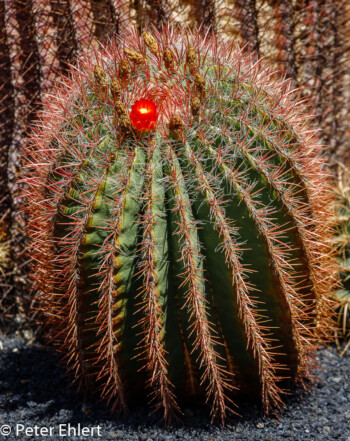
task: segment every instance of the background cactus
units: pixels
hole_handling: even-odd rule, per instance
[[[21,201],[18,194],[19,148],[26,142],[28,128],[46,96],[51,93],[52,86],[61,73],[67,71],[67,63],[73,63],[77,56],[100,41],[134,24],[140,32],[147,23],[153,23],[159,30],[165,23],[186,24],[193,28],[201,24],[203,33],[210,29],[217,35],[229,37],[255,51],[257,56],[266,57],[275,68],[284,70],[295,87],[302,87],[304,96],[308,98],[316,117],[314,126],[321,127],[323,140],[329,160],[335,157],[346,160],[349,150],[349,74],[349,6],[347,0],[304,0],[300,1],[264,0],[235,1],[217,0],[23,0],[0,0],[0,65],[1,71],[0,104],[0,189],[2,196],[0,202],[0,228],[4,233],[0,242],[1,253],[7,256],[7,266],[3,268],[3,276],[0,283],[0,302],[6,312],[0,319],[10,316],[14,309],[13,299],[18,299],[18,304],[23,306],[23,299],[27,299],[25,244],[23,233],[24,220],[20,213]]]
[[[303,105],[292,95],[289,82],[273,80],[271,72],[229,44],[168,28],[161,33],[137,35],[136,31],[126,38],[85,58],[48,102],[25,154],[26,206],[37,296],[55,342],[59,343],[79,385],[90,391],[98,389],[114,408],[126,408],[133,397],[149,393],[156,409],[163,408],[165,420],[179,411],[177,398],[197,394],[212,402],[212,415],[224,419],[235,394],[260,394],[266,412],[282,405],[281,393],[293,383],[304,384],[306,378],[312,378],[313,352],[318,342],[327,340],[332,331],[329,294],[333,290],[335,265],[329,247],[333,219],[326,175],[322,168],[317,137],[309,127]]]
[[[334,240],[335,244],[339,250],[340,273],[342,278],[343,285],[342,289],[335,292],[335,297],[339,304],[339,311],[338,322],[339,326],[338,337],[344,338],[349,341],[350,335],[350,171],[343,165],[339,165],[336,186],[336,190],[338,197],[336,205],[336,209],[338,228],[338,233]],[[343,355],[350,346],[350,340],[343,349],[340,350]]]

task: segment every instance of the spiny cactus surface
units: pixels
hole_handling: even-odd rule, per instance
[[[116,409],[126,409],[135,397],[148,396],[155,409],[163,409],[165,419],[180,413],[180,403],[188,397],[198,396],[211,403],[213,416],[223,420],[240,395],[259,395],[266,411],[282,406],[281,394],[293,384],[302,384],[313,376],[313,352],[318,343],[327,340],[332,333],[329,293],[333,290],[335,263],[330,249],[331,201],[327,177],[322,168],[317,137],[308,126],[308,117],[302,105],[292,93],[289,82],[272,80],[272,73],[228,43],[218,43],[213,36],[204,40],[200,35],[169,28],[139,37],[136,31],[84,59],[46,105],[25,154],[26,205],[37,298],[45,314],[53,340],[58,343],[81,388],[100,393]]]
[[[349,5],[347,0],[223,0],[86,0],[0,0],[0,67],[2,78],[0,89],[0,191],[3,196],[0,200],[0,211],[8,213],[0,218],[0,229],[6,233],[0,243],[0,248],[8,250],[9,264],[0,283],[0,302],[5,302],[10,312],[6,317],[11,318],[13,309],[13,299],[18,299],[20,310],[27,309],[28,301],[26,281],[27,268],[24,253],[23,220],[20,209],[21,203],[18,192],[17,178],[20,167],[18,156],[20,146],[26,143],[28,128],[45,98],[51,93],[54,82],[85,50],[135,24],[140,34],[147,24],[153,24],[158,30],[168,22],[179,26],[188,25],[193,29],[201,24],[201,33],[209,31],[230,38],[256,51],[256,56],[265,58],[277,69],[282,69],[293,82],[294,87],[300,87],[312,106],[312,113],[317,116],[314,126],[321,127],[323,140],[329,160],[333,162],[333,156],[348,162],[349,142],[349,74]]]

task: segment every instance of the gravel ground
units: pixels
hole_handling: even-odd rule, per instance
[[[129,417],[124,417],[116,421],[100,406],[95,405],[89,408],[82,409],[82,400],[73,389],[68,387],[69,380],[63,377],[64,371],[57,363],[55,354],[37,344],[29,344],[17,337],[7,338],[0,338],[0,440],[66,440],[141,441],[166,441],[189,440],[193,441],[258,440],[270,441],[293,440],[333,440],[350,441],[350,353],[341,359],[335,348],[324,349],[317,354],[322,367],[319,375],[319,380],[310,392],[288,398],[287,406],[278,419],[263,417],[259,408],[255,405],[246,403],[240,409],[243,418],[234,418],[223,428],[218,425],[209,426],[208,410],[204,408],[186,409],[182,426],[165,428],[157,423],[157,417],[148,415],[145,408],[136,409]],[[12,432],[6,436],[8,429],[7,424]],[[78,435],[78,423],[82,432]]]

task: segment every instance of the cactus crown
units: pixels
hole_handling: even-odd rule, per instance
[[[156,409],[163,408],[165,419],[179,412],[178,400],[190,395],[203,396],[212,403],[212,414],[223,419],[237,394],[259,393],[266,411],[282,405],[281,394],[291,384],[312,377],[313,353],[317,343],[329,338],[331,326],[328,295],[334,285],[334,261],[329,249],[330,228],[332,223],[327,177],[322,168],[317,137],[309,128],[303,104],[295,98],[287,81],[275,82],[271,72],[233,46],[186,31],[180,34],[168,27],[161,32],[132,34],[85,58],[46,105],[25,156],[28,166],[26,171],[28,224],[38,297],[52,331],[81,387],[98,391],[116,408],[126,408],[134,394],[149,393]],[[140,99],[153,103],[157,114],[152,124],[138,124],[137,110]]]

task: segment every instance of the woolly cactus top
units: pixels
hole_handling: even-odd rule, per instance
[[[312,353],[318,342],[328,339],[331,332],[329,294],[334,285],[334,263],[329,243],[333,221],[326,173],[322,170],[321,150],[316,134],[308,128],[308,118],[302,102],[297,100],[287,81],[275,81],[271,72],[230,44],[168,28],[161,33],[130,34],[83,60],[49,100],[26,153],[26,169],[28,225],[39,302],[80,384],[93,390],[94,382],[114,407],[126,408],[130,395],[144,389],[150,392],[157,408],[163,407],[165,419],[179,411],[176,396],[203,395],[212,402],[212,413],[223,420],[235,393],[258,391],[266,410],[280,406],[282,388],[290,381],[300,383],[312,375]]]

